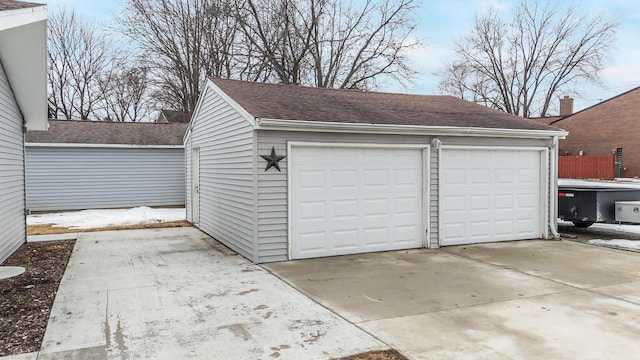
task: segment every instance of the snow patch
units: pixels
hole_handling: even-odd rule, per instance
[[[185,220],[186,216],[185,208],[151,208],[145,206],[125,209],[102,209],[40,214],[27,216],[27,225],[51,224],[55,227],[63,227],[73,229],[81,229],[98,228],[116,226],[127,226],[156,223]]]
[[[640,250],[640,241],[621,239],[604,240],[600,239],[587,240],[589,244],[600,246],[614,246],[620,248],[635,250]]]

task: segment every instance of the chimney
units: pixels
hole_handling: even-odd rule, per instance
[[[573,105],[574,99],[568,96],[569,95],[564,95],[564,97],[560,99],[560,116],[567,116],[573,114]]]

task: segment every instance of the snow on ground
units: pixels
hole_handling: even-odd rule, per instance
[[[115,226],[127,226],[154,223],[185,220],[186,216],[185,208],[160,208],[137,207],[125,209],[103,209],[53,213],[30,215],[27,218],[27,225],[50,224],[54,224],[54,227],[64,227],[74,229],[82,229],[97,228]]]
[[[601,246],[614,246],[620,248],[635,250],[640,250],[640,241],[636,240],[617,239],[607,240],[597,239],[588,240],[589,244]]]

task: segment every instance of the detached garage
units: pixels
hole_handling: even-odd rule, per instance
[[[31,211],[72,210],[145,206],[180,206],[185,204],[184,150],[182,140],[188,124],[171,124],[49,120],[49,132],[29,131],[26,135],[26,207]]]
[[[556,234],[555,214],[557,142],[566,132],[448,96],[426,96],[312,88],[217,79],[209,79],[184,138],[187,173],[187,218],[202,230],[254,262],[266,262],[367,252],[525,239],[554,238]]]

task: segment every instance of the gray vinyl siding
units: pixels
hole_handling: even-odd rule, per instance
[[[185,205],[184,151],[180,148],[119,148],[97,147],[44,147],[27,145],[26,158],[27,209],[33,211],[68,210],[146,206],[162,206]]]
[[[288,259],[288,241],[287,236],[288,228],[287,205],[288,207],[287,180],[288,159],[286,158],[279,162],[282,172],[272,169],[267,172],[264,171],[265,161],[259,158],[258,165],[258,262],[265,262],[284,261]],[[353,134],[304,132],[258,131],[258,154],[268,154],[273,146],[278,155],[287,155],[287,142],[291,141],[331,143],[359,143],[382,144],[430,144],[429,136]]]
[[[23,124],[22,117],[3,68],[0,63],[0,264],[25,242],[25,219],[24,210],[25,206],[24,183],[24,149]]]
[[[254,182],[255,178],[253,129],[247,120],[208,85],[201,97],[201,102],[192,123],[192,129],[187,142],[188,147],[187,174],[191,172],[190,150],[196,147],[200,148],[200,195],[199,228],[235,251],[249,259],[255,261],[254,250]],[[191,193],[191,178],[188,174],[187,189],[188,198]],[[190,208],[191,199],[188,203]]]

